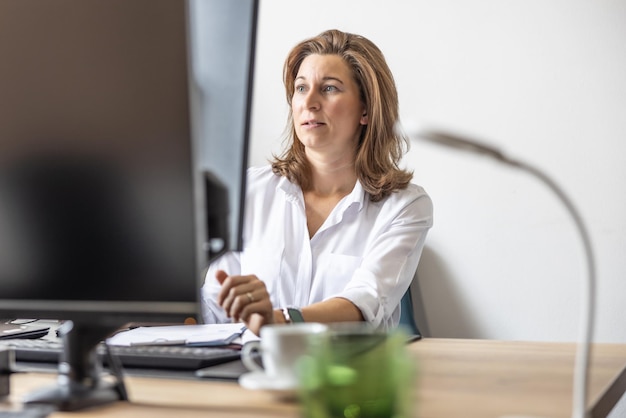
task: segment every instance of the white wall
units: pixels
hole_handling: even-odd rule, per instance
[[[626,261],[626,45],[626,2],[619,0],[514,0],[428,1],[318,0],[314,3],[289,0],[261,0],[257,53],[251,164],[262,164],[280,148],[287,108],[281,79],[283,60],[294,43],[332,27],[365,35],[381,47],[397,79],[402,120],[428,123],[481,137],[509,153],[541,168],[554,178],[574,201],[588,224],[596,255],[598,279],[596,341],[626,343]],[[415,171],[414,181],[426,188],[435,204],[435,222],[418,272],[425,318],[431,336],[541,340],[577,340],[581,289],[585,266],[582,247],[573,224],[556,198],[537,180],[482,158],[415,142],[403,163]]]

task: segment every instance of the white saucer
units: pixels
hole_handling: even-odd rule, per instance
[[[266,390],[282,397],[292,397],[296,395],[298,387],[297,383],[289,380],[270,378],[264,373],[260,371],[254,371],[252,372],[246,373],[240,376],[238,380],[240,385],[246,389],[257,390]]]

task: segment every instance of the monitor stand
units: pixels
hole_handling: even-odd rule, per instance
[[[97,346],[102,340],[115,331],[116,327],[108,327],[92,323],[82,323],[75,321],[67,321],[57,330],[63,342],[63,351],[60,358],[58,369],[57,385],[39,390],[27,395],[23,400],[25,405],[40,404],[49,405],[60,411],[73,411],[123,400],[127,400],[123,386],[120,375],[112,382],[102,379],[103,368],[97,354]]]

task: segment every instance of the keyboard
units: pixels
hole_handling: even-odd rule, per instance
[[[222,347],[192,347],[175,345],[177,346],[109,346],[112,355],[116,357],[125,368],[140,368],[182,370],[195,370],[235,360],[240,358],[240,350]],[[8,347],[14,349],[16,362],[58,363],[62,348],[62,343],[60,339],[47,339],[12,339],[0,341],[0,347]],[[102,342],[97,348],[97,352],[104,365],[107,366],[106,348]]]

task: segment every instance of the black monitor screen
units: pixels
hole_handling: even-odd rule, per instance
[[[194,226],[191,143],[188,89],[186,13],[185,3],[178,1],[108,1],[3,2],[0,14],[0,152],[0,299],[35,303],[34,310],[46,304],[39,301],[145,301],[190,302],[195,300],[197,281]],[[65,316],[56,306],[50,314]]]
[[[244,179],[256,10],[252,1],[114,0],[58,0],[51,2],[28,0],[2,0],[0,10],[0,317],[14,317],[72,319],[91,314],[103,322],[106,318],[147,320],[198,315],[197,297],[203,279],[202,272],[213,252],[237,248]]]

